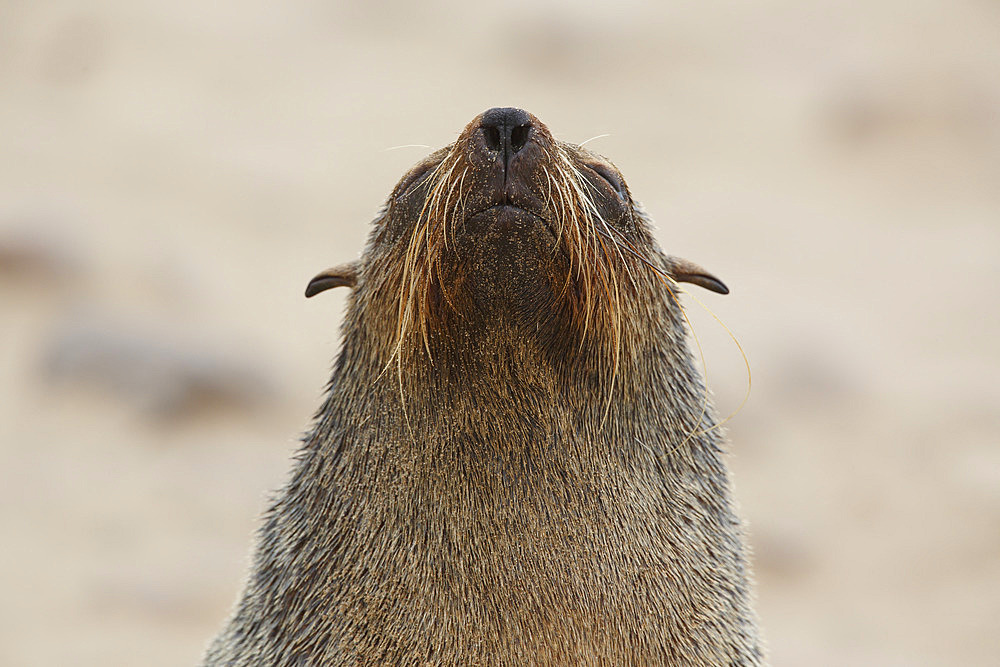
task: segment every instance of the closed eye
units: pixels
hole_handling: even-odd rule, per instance
[[[428,164],[420,167],[409,174],[397,187],[397,198],[403,197],[421,183],[435,167],[436,165],[432,164]]]
[[[620,179],[607,167],[601,164],[591,165],[591,169],[607,182],[615,191],[623,201],[625,196],[624,188]]]

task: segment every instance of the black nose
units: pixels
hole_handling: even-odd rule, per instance
[[[532,127],[531,118],[527,112],[517,108],[494,108],[484,112],[480,125],[487,148],[491,151],[500,153],[503,157],[505,167],[509,166],[510,159],[525,146],[529,138]]]

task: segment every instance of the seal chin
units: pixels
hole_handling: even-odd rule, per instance
[[[554,297],[551,276],[565,274],[559,254],[553,252],[556,247],[556,240],[544,219],[536,213],[513,205],[501,204],[484,210],[468,218],[463,231],[457,235],[454,251],[443,264],[463,276],[459,282],[476,304],[477,310],[494,312],[505,317],[522,314],[526,307],[542,302],[550,303]]]

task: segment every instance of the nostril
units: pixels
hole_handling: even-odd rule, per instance
[[[503,139],[499,128],[494,126],[483,126],[482,129],[485,143],[489,150],[498,152],[503,150]]]
[[[532,127],[532,116],[519,108],[491,108],[482,114],[480,124],[484,144],[489,151],[503,154],[505,162],[510,160],[511,156],[522,150],[530,139]]]
[[[512,153],[516,153],[520,151],[527,142],[530,134],[531,126],[530,124],[525,124],[513,128],[511,132],[511,145]]]

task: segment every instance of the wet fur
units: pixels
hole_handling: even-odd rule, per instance
[[[429,157],[402,181],[377,219],[360,263],[326,279],[353,287],[328,394],[297,457],[291,478],[265,516],[249,580],[234,615],[208,651],[206,665],[421,664],[468,665],[596,664],[756,665],[762,660],[750,595],[740,522],[733,511],[721,437],[689,351],[685,321],[672,289],[675,264],[655,245],[646,216],[621,184],[621,195],[587,165],[610,164],[578,147],[556,143],[540,123],[534,139],[540,152],[524,182],[523,204],[537,199],[531,211],[489,209],[492,166],[476,163],[475,120],[452,146]]]

